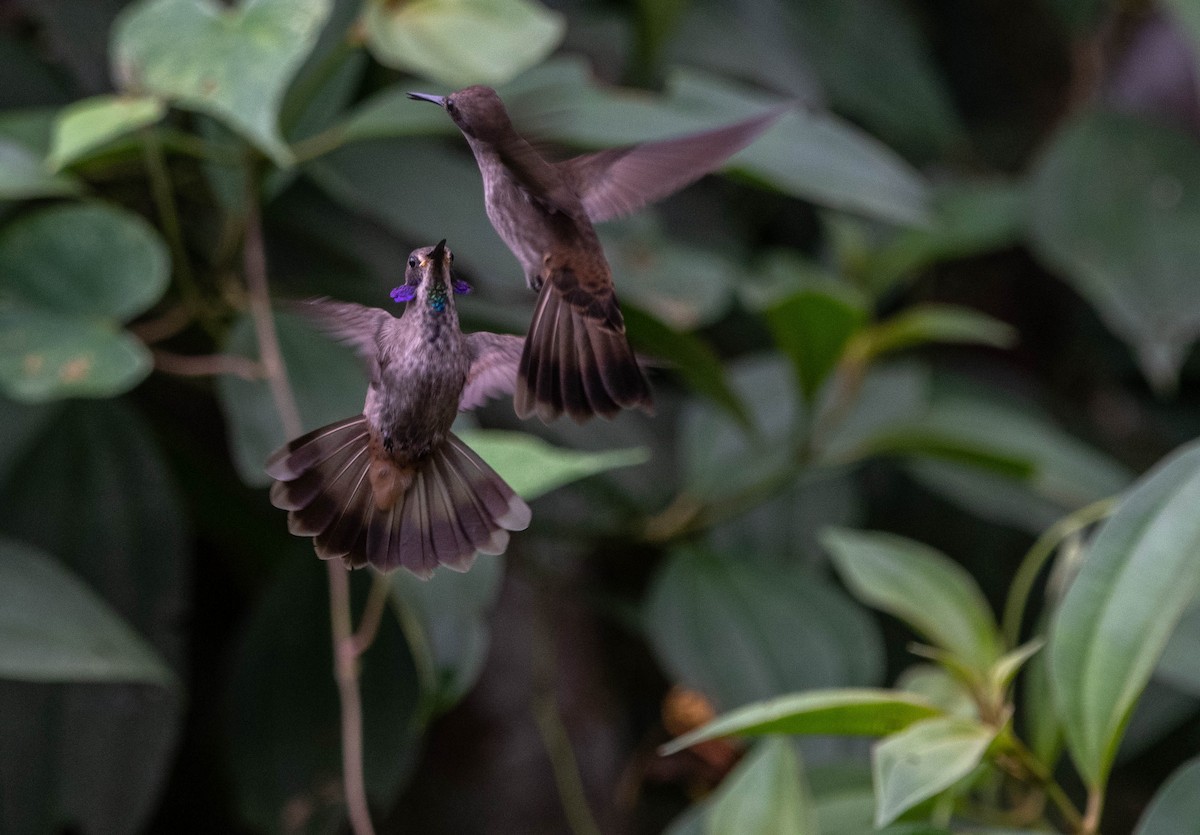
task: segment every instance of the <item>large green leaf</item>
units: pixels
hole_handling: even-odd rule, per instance
[[[23,681],[58,682],[142,682],[166,686],[174,683],[172,673],[149,646],[108,605],[72,573],[50,557],[20,543],[0,540],[0,678]]]
[[[504,561],[502,556],[481,556],[468,572],[439,571],[425,581],[406,571],[396,571],[387,576],[391,597],[410,648],[421,683],[423,706],[420,714],[427,719],[452,708],[470,689],[478,678],[487,654],[489,639],[488,623],[500,591]]]
[[[41,157],[20,143],[0,138],[0,200],[21,200],[39,197],[49,197],[72,196],[81,190],[79,184],[70,177],[60,174],[52,174],[45,169]]]
[[[282,312],[274,320],[290,384],[306,431],[361,413],[367,387],[366,375],[362,365],[350,350],[332,341],[300,317]],[[225,374],[218,381],[217,388],[230,435],[234,461],[242,480],[248,484],[261,486],[271,483],[263,468],[268,455],[288,440],[266,380],[248,380]],[[257,359],[257,345],[252,317],[242,316],[231,329],[225,348],[227,352]]]
[[[540,62],[562,40],[566,26],[564,18],[533,0],[419,0],[397,4],[388,0],[369,0],[363,20],[368,46],[377,59],[383,63],[457,87],[480,83],[494,85],[508,80],[523,70]]]
[[[793,743],[782,739],[765,739],[723,781],[708,803],[706,831],[708,835],[815,835],[819,831],[812,801],[804,779],[802,766]]]
[[[867,312],[853,295],[840,285],[825,287],[812,287],[801,291],[768,308],[766,318],[777,345],[792,362],[798,378],[798,384],[806,399],[811,402],[841,357],[846,346],[855,333],[866,322]]]
[[[1195,512],[1200,500],[1200,445],[1183,446],[1140,479],[1093,539],[1085,561],[1061,605],[1051,629],[1048,646],[1054,697],[1064,724],[1068,745],[1081,774],[1090,786],[1103,786],[1130,712],[1153,671],[1179,618],[1200,590],[1200,516]]]
[[[868,604],[898,617],[935,645],[954,654],[983,675],[1000,656],[1002,644],[995,620],[986,600],[971,575],[960,565],[929,546],[891,534],[861,532],[842,529],[829,529],[822,538],[841,577],[854,594]]]
[[[971,720],[954,717],[937,717],[918,722],[878,743],[872,754],[876,799],[875,825],[882,828],[908,809],[950,787],[976,768],[996,734],[996,729]]]
[[[330,0],[246,0],[232,9],[208,0],[142,0],[123,10],[113,27],[111,49],[115,77],[125,92],[154,94],[183,107],[207,113],[227,123],[283,167],[293,159],[278,130],[278,114],[288,83],[311,49],[330,10]]]
[[[306,543],[295,542],[290,549],[292,555],[253,613],[239,644],[227,690],[228,752],[239,809],[245,821],[261,831],[277,831],[287,812],[301,810],[294,830],[335,831],[344,817],[342,792],[329,788],[341,786],[340,706],[332,671],[327,572]],[[418,677],[395,619],[385,617],[373,644],[360,661],[365,782],[370,798],[382,806],[390,803],[416,760]],[[366,571],[351,574],[353,590],[363,592],[372,579]]]
[[[1195,279],[1195,265],[1200,258],[1200,241],[1193,233],[1200,220],[1200,147],[1192,137],[1136,116],[1092,112],[1069,123],[1055,139],[1033,173],[1029,231],[1035,250],[1093,305],[1112,330],[1133,347],[1146,378],[1159,390],[1172,388],[1186,353],[1200,332],[1200,284]]]
[[[1155,673],[1156,678],[1170,684],[1178,689],[1196,696],[1200,696],[1200,610],[1200,604],[1194,601],[1180,619],[1165,648]]]
[[[859,686],[877,683],[882,675],[881,638],[869,617],[811,571],[795,566],[771,567],[745,560],[735,552],[724,555],[691,548],[674,550],[649,592],[645,621],[650,642],[672,677],[705,693],[724,709],[758,699],[819,687]]]
[[[165,113],[165,106],[160,99],[152,97],[102,95],[76,102],[60,112],[55,124],[53,144],[46,164],[57,171],[83,158],[96,149],[135,130],[157,122]]]
[[[921,304],[909,308],[867,330],[862,336],[861,352],[864,359],[872,359],[881,355],[929,343],[950,343],[973,344],[999,348],[1011,347],[1017,340],[1016,331],[1009,325],[977,311],[953,305],[933,304]]]
[[[52,412],[35,421],[35,429],[0,479],[0,530],[55,556],[146,641],[180,676],[184,669],[185,632],[189,623],[189,533],[174,485],[153,441],[152,429],[126,404],[110,401],[70,401],[37,410]],[[0,716],[27,717],[22,724],[0,723],[0,774],[4,774],[4,815],[49,807],[62,823],[87,832],[135,833],[143,830],[168,776],[183,716],[183,695],[180,689],[129,683],[38,684],[0,681]],[[12,831],[32,831],[22,825]]]
[[[1193,758],[1179,767],[1158,791],[1140,820],[1133,835],[1188,835],[1194,831],[1200,818],[1200,758]]]
[[[922,698],[898,691],[877,689],[837,689],[793,694],[748,705],[718,717],[706,725],[674,740],[661,748],[662,754],[670,754],[704,741],[730,735],[753,736],[771,734],[882,736],[900,731],[915,722],[939,716],[941,711]]]

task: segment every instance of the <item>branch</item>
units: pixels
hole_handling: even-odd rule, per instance
[[[246,380],[262,380],[265,375],[262,364],[248,358],[232,354],[196,355],[183,355],[154,348],[153,353],[154,367],[161,372],[183,376],[214,376],[224,374],[230,374]]]
[[[330,614],[333,639],[334,671],[341,704],[341,725],[344,789],[349,819],[354,835],[374,835],[365,789],[362,746],[362,712],[358,681],[357,655],[352,626],[348,572],[338,560],[329,560],[327,564],[330,587]],[[257,193],[250,193],[246,202],[246,222],[244,246],[244,270],[261,361],[276,409],[288,437],[296,437],[302,433],[302,424],[281,353],[272,314]]]

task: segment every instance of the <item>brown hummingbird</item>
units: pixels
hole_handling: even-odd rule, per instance
[[[439,564],[461,572],[470,567],[476,553],[499,554],[506,549],[510,532],[527,528],[532,512],[496,472],[449,430],[458,412],[478,406],[488,398],[514,391],[522,341],[518,336],[461,332],[452,296],[466,287],[451,279],[452,254],[443,242],[413,251],[408,259],[404,284],[393,292],[393,298],[412,301],[400,319],[381,309],[323,299],[304,303],[304,311],[335,337],[355,348],[368,367],[370,382],[362,414],[316,430],[294,440],[270,456],[265,471],[275,480],[269,495],[274,506],[288,511],[288,529],[294,535],[314,537],[315,550],[322,559],[341,558],[349,568],[370,564],[383,572],[402,566],[421,577],[428,577]]]
[[[482,175],[487,215],[495,229],[521,264],[529,287],[540,292],[520,360],[514,408],[522,419],[535,412],[546,423],[565,412],[580,423],[597,413],[610,418],[625,407],[653,408],[650,388],[627,338],[609,267],[592,224],[627,214],[648,203],[663,198],[716,168],[731,155],[748,144],[782,114],[779,108],[737,123],[692,135],[605,150],[556,162],[547,160],[515,130],[500,98],[490,86],[472,86],[446,96],[409,92],[411,99],[433,102],[444,108],[466,137]]]

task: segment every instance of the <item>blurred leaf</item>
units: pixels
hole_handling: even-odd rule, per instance
[[[189,532],[176,489],[156,446],[150,426],[122,401],[67,401],[56,406],[11,465],[0,485],[0,530],[58,558],[170,664],[178,676],[184,672],[185,630],[189,629]],[[41,684],[0,682],[0,715],[36,717],[36,738],[10,744],[12,737],[0,738],[0,774],[5,775],[5,809],[50,804],[61,820],[82,832],[136,833],[144,830],[169,775],[183,718],[182,692],[176,688],[124,683]],[[25,731],[5,726],[0,733],[14,733],[19,740]]]
[[[546,57],[562,40],[567,25],[562,15],[530,0],[415,0],[401,4],[388,0],[369,0],[363,19],[368,46],[381,63],[427,77],[455,87],[477,84],[496,84],[506,81]]]
[[[0,137],[23,147],[33,153],[40,159],[48,153],[52,139],[53,127],[60,111],[54,108],[36,107],[27,109],[0,111]]]
[[[1193,758],[1177,768],[1157,792],[1142,816],[1133,835],[1187,835],[1195,830],[1196,823],[1200,818],[1200,758]]]
[[[60,111],[55,127],[52,147],[46,162],[51,169],[57,171],[78,161],[100,147],[133,131],[159,121],[167,110],[161,99],[152,97],[104,95],[78,101]]]
[[[1080,38],[1097,28],[1106,19],[1107,13],[1117,5],[1113,0],[1044,0],[1047,6],[1066,27],[1071,35]]]
[[[887,243],[868,252],[864,262],[855,266],[874,292],[880,295],[903,278],[912,276],[936,262],[967,257],[1014,245],[1020,241],[1027,212],[1027,194],[1023,184],[1005,182],[987,183],[963,182],[935,188],[932,198],[932,216],[926,226],[901,230]]]
[[[60,174],[51,174],[46,170],[40,157],[23,145],[10,140],[0,140],[0,200],[22,200],[39,197],[63,197],[78,194],[82,189],[72,177]]]
[[[1002,643],[994,617],[987,602],[972,576],[960,565],[934,549],[912,540],[889,534],[830,529],[821,537],[841,578],[857,597],[867,604],[898,617],[933,644],[955,654],[982,675],[1000,657]]]
[[[673,329],[656,318],[627,303],[621,307],[630,339],[641,350],[670,362],[669,368],[683,378],[690,388],[709,399],[712,403],[722,408],[745,428],[751,428],[750,418],[744,406],[727,382],[723,366],[714,351],[698,337]]]
[[[1166,0],[1165,7],[1170,13],[1171,18],[1187,36],[1193,51],[1200,47],[1200,8],[1194,3],[1187,0]],[[1102,5],[1104,0],[1088,0],[1089,5]],[[1077,1],[1083,3],[1083,0]]]
[[[699,549],[676,548],[648,592],[645,624],[649,641],[673,678],[708,695],[721,708],[727,709],[757,699],[818,687],[861,686],[880,681],[883,669],[881,639],[870,617],[817,575],[798,566],[772,568],[744,561],[735,554],[718,554]]]
[[[136,386],[150,373],[152,366],[150,354],[140,341],[111,324],[34,310],[18,308],[14,310],[0,310],[0,386],[9,396],[24,402],[34,403],[69,397],[112,397]]]
[[[789,358],[796,372],[799,387],[810,404],[841,357],[846,345],[867,319],[867,312],[853,295],[839,285],[833,284],[825,287],[811,287],[788,297],[766,310],[766,319],[778,347]]]
[[[806,3],[783,6],[795,20],[791,29],[802,46],[804,56],[817,73],[835,109],[864,124],[891,144],[927,154],[942,151],[963,140],[964,129],[954,109],[950,92],[907,5],[900,2],[879,2],[875,0],[815,0]]]
[[[876,792],[875,827],[884,826],[912,807],[950,787],[976,768],[996,734],[996,730],[975,721],[954,717],[939,717],[918,722],[878,743],[873,752],[873,769]]]
[[[419,713],[427,721],[451,708],[467,694],[478,678],[486,658],[489,642],[489,620],[500,592],[504,563],[503,556],[483,556],[467,572],[437,571],[429,580],[422,580],[407,571],[393,571],[386,580],[421,683],[423,705]]]
[[[1023,697],[1016,700],[1019,713],[1024,720],[1024,737],[1031,750],[1039,761],[1051,768],[1058,761],[1063,749],[1063,728],[1055,706],[1051,680],[1049,651],[1044,648],[1030,660],[1020,693]],[[1039,618],[1034,634],[1047,635],[1048,613],[1044,611]]]
[[[342,794],[339,697],[330,671],[333,663],[329,629],[329,598],[325,566],[318,561],[308,543],[295,543],[277,579],[259,602],[237,649],[227,691],[228,753],[239,808],[244,821],[262,831],[278,831],[285,820],[293,831],[337,831],[344,817]],[[360,661],[365,781],[370,798],[381,806],[390,803],[417,759],[417,676],[396,621],[385,617],[373,644]],[[364,591],[371,578],[366,571],[351,574],[354,591]]]
[[[330,0],[245,0],[236,8],[227,8],[209,0],[142,0],[124,9],[113,26],[110,43],[115,77],[125,93],[153,93],[181,106],[213,115],[238,131],[283,168],[293,159],[279,132],[277,120],[287,85],[313,46],[330,9]]]
[[[1002,692],[1008,688],[1028,661],[1044,647],[1046,641],[1041,638],[1035,638],[1010,651],[1000,658],[989,672],[990,683],[996,691]]]
[[[1017,340],[1017,332],[1011,326],[985,314],[955,305],[931,304],[919,304],[908,308],[894,316],[863,331],[854,346],[855,354],[869,362],[879,356],[928,343],[958,343],[983,345],[998,348],[1011,347]]]
[[[519,495],[530,500],[568,483],[612,469],[643,463],[648,458],[645,450],[638,448],[592,453],[587,453],[551,446],[535,436],[520,432],[496,430],[475,430],[460,432],[460,437],[500,474]]]
[[[939,716],[940,711],[922,698],[897,691],[878,689],[839,689],[797,693],[747,705],[718,717],[703,727],[675,739],[660,748],[660,754],[668,755],[704,741],[732,735],[752,736],[775,734],[882,736],[899,731],[916,722]]]
[[[280,107],[279,122],[281,131],[289,142],[311,138],[330,127],[341,118],[357,95],[370,60],[366,51],[360,48],[360,37],[357,29],[361,15],[361,0],[330,0],[330,9],[316,42],[299,68],[294,74]]]
[[[444,135],[450,136],[459,132],[445,112],[439,108],[420,105],[407,97],[412,83],[402,83],[385,88],[360,103],[354,108],[340,127],[342,137],[345,142],[412,136]]]
[[[792,742],[781,739],[766,739],[759,743],[722,782],[708,803],[706,832],[710,835],[816,835],[818,830],[814,807],[805,782],[801,763]]]
[[[1186,352],[1200,333],[1200,284],[1195,281],[1195,265],[1200,259],[1200,241],[1193,233],[1200,220],[1200,146],[1190,136],[1131,115],[1092,113],[1072,121],[1055,139],[1032,174],[1031,207],[1028,230],[1036,252],[1095,307],[1111,329],[1134,348],[1145,377],[1161,392],[1173,388]]]
[[[1183,691],[1195,696],[1200,696],[1200,664],[1196,663],[1200,655],[1200,604],[1194,602],[1182,616],[1167,643],[1155,672],[1155,677]]]
[[[281,351],[305,432],[360,413],[367,389],[365,369],[349,349],[334,342],[297,315],[278,312],[275,321]],[[266,380],[247,380],[231,375],[221,375],[217,381],[217,390],[228,427],[234,462],[242,481],[252,486],[265,486],[271,482],[263,469],[267,456],[288,441]],[[224,350],[230,353],[257,359],[257,345],[252,318],[245,314],[230,330]]]
[[[0,678],[40,682],[111,681],[142,682],[167,686],[175,683],[170,671],[154,652],[109,606],[74,575],[51,558],[30,547],[0,539]]]
[[[124,322],[143,312],[160,299],[168,284],[169,260],[166,247],[153,228],[137,215],[101,203],[54,206],[23,216],[0,231],[0,273],[6,277],[0,299],[19,306],[87,317],[107,316]]]
[[[821,835],[859,835],[873,830],[874,795],[869,765],[865,762],[846,762],[820,767],[806,768],[806,777],[809,783]]]
[[[972,694],[963,682],[948,671],[945,667],[930,663],[919,663],[906,668],[898,677],[895,685],[896,689],[911,693],[926,700],[948,715],[969,719],[978,719],[978,708]]]
[[[1134,703],[1148,681],[1177,622],[1200,589],[1200,562],[1194,558],[1200,543],[1200,516],[1194,511],[1200,501],[1200,446],[1188,445],[1175,452],[1138,481],[1093,538],[1086,559],[1059,608],[1049,636],[1053,692],[1076,766],[1089,786],[1103,786]]]

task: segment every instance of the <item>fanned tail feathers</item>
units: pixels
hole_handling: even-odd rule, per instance
[[[289,511],[288,526],[292,534],[314,537],[315,552],[323,559],[341,558],[350,568],[371,564],[383,572],[402,566],[425,579],[439,564],[462,572],[470,567],[476,553],[499,554],[507,548],[509,532],[526,528],[531,516],[528,506],[482,459],[453,434],[412,470],[396,470],[404,489],[388,492],[394,500],[381,502],[372,483],[371,466],[379,462],[370,452],[370,437],[365,417],[359,416],[316,430],[289,443],[270,457],[265,470],[276,482],[269,493],[273,505]]]
[[[624,331],[570,303],[552,282],[546,281],[542,286],[518,367],[518,381],[514,397],[515,413],[523,419],[535,414],[547,424],[565,412],[579,424],[598,414],[610,419],[624,408],[640,408],[652,412],[652,397],[649,385]]]

